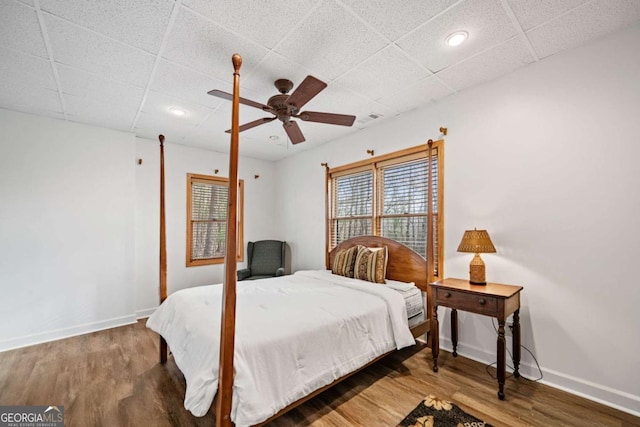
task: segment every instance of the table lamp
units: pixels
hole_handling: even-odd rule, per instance
[[[487,231],[474,229],[475,230],[466,230],[457,249],[458,252],[475,253],[474,257],[470,264],[470,283],[476,285],[486,285],[485,272],[485,264],[479,254],[482,253],[495,253],[496,250]]]

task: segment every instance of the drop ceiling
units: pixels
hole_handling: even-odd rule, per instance
[[[268,160],[280,159],[367,127],[592,40],[640,20],[640,0],[312,0],[284,1],[216,0],[3,0],[0,5],[0,107],[24,112],[131,132],[141,137],[156,139],[159,133],[165,134],[168,142],[227,152],[229,136],[224,132],[230,125],[230,102],[206,94],[211,88],[232,92],[231,54],[238,52],[243,56],[241,96],[263,103],[277,92],[272,82],[282,77],[299,84],[309,74],[327,82],[329,86],[304,107],[308,110],[357,115],[353,128],[305,122],[299,124],[308,141],[292,146],[278,120],[241,133],[241,154]],[[454,48],[445,45],[445,37],[459,30],[470,34],[466,43]],[[260,110],[241,105],[241,124],[269,115]],[[177,117],[169,111],[174,107],[186,111],[185,117]]]

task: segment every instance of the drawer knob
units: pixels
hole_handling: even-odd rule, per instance
[[[444,294],[445,298],[449,298],[451,295],[451,293],[449,292],[445,292]]]
[[[481,305],[485,305],[486,304],[486,300],[484,298],[480,298],[479,300],[479,304]]]

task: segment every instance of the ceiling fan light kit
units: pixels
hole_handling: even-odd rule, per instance
[[[239,103],[260,109],[273,115],[273,117],[265,117],[239,126],[239,131],[241,132],[272,121],[276,119],[280,120],[286,133],[293,144],[304,142],[305,138],[296,121],[290,119],[295,118],[305,121],[345,126],[352,126],[356,117],[351,115],[309,111],[299,112],[302,107],[327,87],[327,84],[309,74],[302,82],[290,95],[288,94],[294,86],[292,81],[285,79],[279,79],[274,82],[274,86],[280,93],[269,98],[266,105],[240,97]],[[229,100],[233,99],[231,94],[218,90],[211,90],[207,94]]]

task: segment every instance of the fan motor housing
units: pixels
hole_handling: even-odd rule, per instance
[[[286,122],[289,120],[291,115],[296,113],[296,108],[292,105],[288,104],[287,101],[290,95],[282,94],[272,96],[268,101],[267,105],[274,109],[274,113],[280,121]]]

